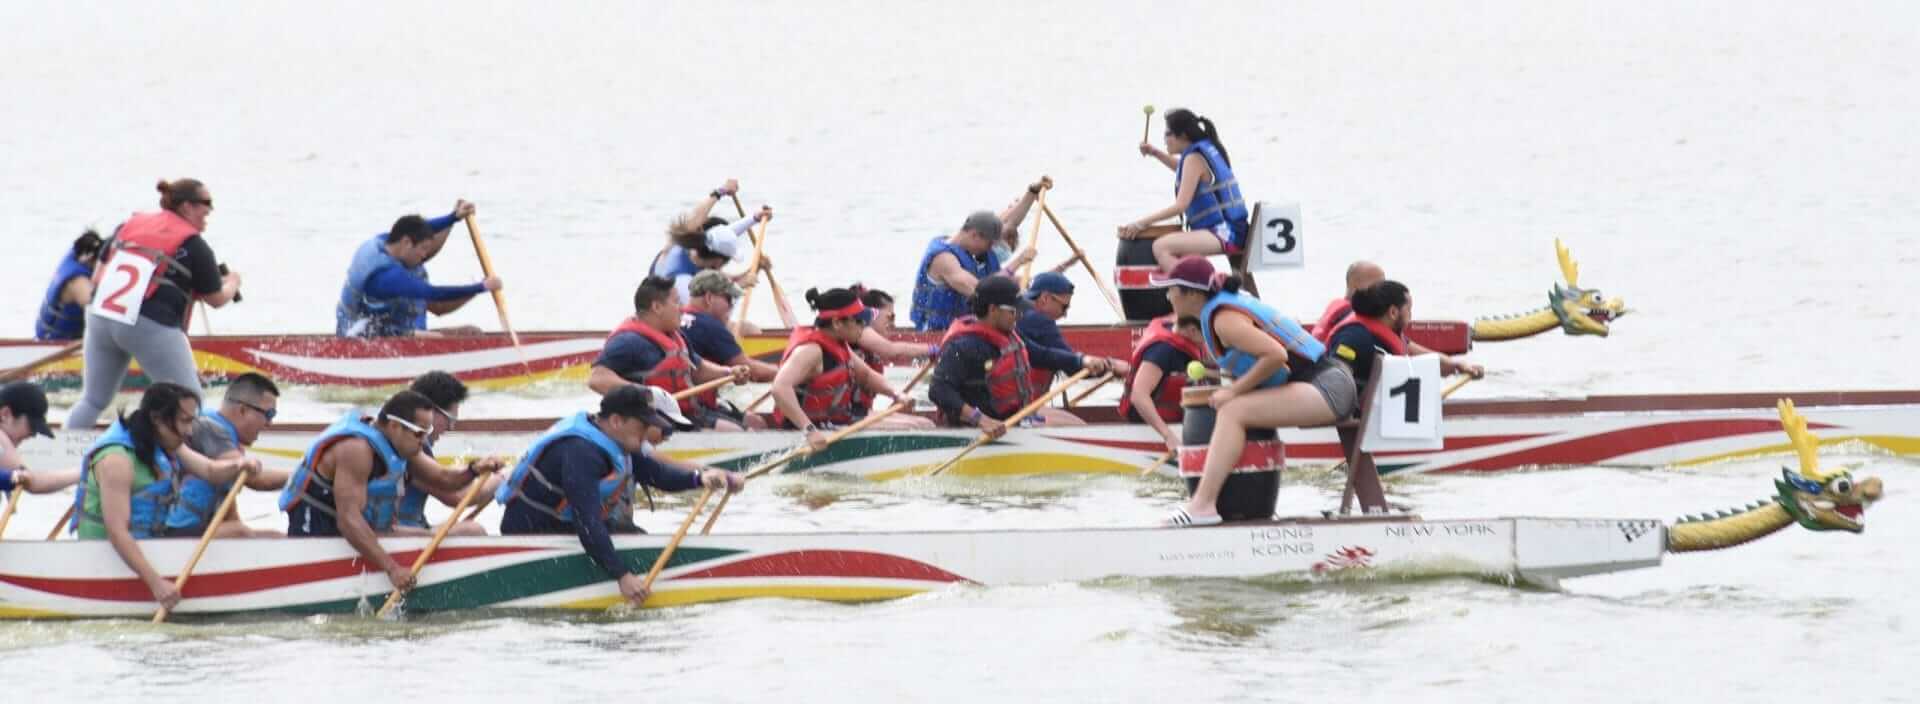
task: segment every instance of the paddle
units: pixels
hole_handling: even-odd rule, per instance
[[[1093,372],[1089,369],[1082,369],[1048,392],[1030,403],[1002,422],[1004,428],[1011,429],[1027,417],[1038,411],[1053,398],[1062,393],[1073,384],[1085,378]],[[973,441],[951,458],[934,468],[927,476],[938,476],[957,463],[969,453],[994,439],[992,435],[983,431],[980,436]]]
[[[243,473],[234,479],[224,499],[211,518],[195,550],[174,580],[174,589],[184,597],[184,588],[191,576],[194,569],[215,536],[218,528],[230,513],[245,482],[247,476]],[[162,623],[167,619],[170,609],[162,605],[155,613],[151,623]]]
[[[13,516],[24,493],[25,488],[24,483],[18,483],[11,491],[8,496],[8,503],[3,513],[0,513],[0,538],[4,537],[5,529]]]
[[[750,228],[749,235],[754,242],[755,248],[751,269],[757,275],[763,275],[776,299],[776,307],[784,325],[790,329],[796,326],[796,320],[783,289],[770,271],[765,271],[761,264],[766,228],[764,223],[757,237]],[[743,295],[740,319],[743,323],[746,318],[746,311],[750,302],[752,290],[750,287]],[[746,217],[746,213],[736,194],[729,194],[740,218]]]
[[[74,517],[75,507],[71,502],[61,518],[54,525],[45,539],[47,541],[53,541],[57,539],[60,533]]]
[[[477,475],[451,513],[452,520],[447,520],[436,530],[429,543],[416,558],[410,570],[410,583],[416,582],[424,567],[450,532],[453,526],[460,522],[459,518],[473,501],[485,483]],[[384,618],[403,600],[406,590],[395,589],[375,615]]]
[[[84,340],[75,340],[58,350],[21,366],[0,372],[0,383],[6,383],[24,378],[41,367],[56,363],[64,360],[82,349]]]
[[[1069,409],[1077,406],[1094,392],[1119,377],[1118,375],[1109,373],[1096,383],[1078,394],[1068,398],[1066,404]]]
[[[501,324],[518,354],[524,370],[531,375],[532,370],[516,333],[510,323],[503,293],[499,290],[490,292]],[[472,243],[485,277],[492,278],[496,275],[487,250],[471,214],[463,218]]]
[[[1153,105],[1149,104],[1143,107],[1144,118],[1142,142],[1147,142],[1149,138],[1151,125],[1151,118],[1156,109]]]
[[[1159,467],[1172,459],[1175,452],[1174,450],[1168,450],[1141,472],[1140,477],[1146,477],[1152,475]]]
[[[672,394],[673,400],[680,401],[713,390],[732,382],[732,376],[726,376],[696,385]]]
[[[1042,218],[1034,217],[1032,232],[1025,248],[1028,252],[1033,254],[1022,267],[1019,276],[1019,283],[1023,290],[1028,286],[1032,278],[1031,270],[1035,259],[1037,259],[1037,247],[1041,226],[1043,222]],[[1036,203],[1038,207],[1044,209],[1046,196],[1051,187],[1043,185],[1036,195]]]
[[[1092,266],[1091,261],[1073,239],[1052,210],[1042,202],[1040,207],[1043,214],[1051,222],[1106,298],[1115,312],[1124,318],[1125,314],[1117,294],[1112,289],[1110,285]]]
[[[761,222],[757,234],[752,227],[747,231],[754,245],[754,250],[747,267],[750,283],[756,282],[760,275],[760,262],[763,254],[766,231],[771,222]],[[741,323],[746,320],[756,286],[749,286],[743,293],[737,307],[738,319]]]
[[[665,546],[643,581],[643,589],[650,592],[653,583],[679,545],[685,538],[693,522],[697,518],[714,491],[712,487],[705,487],[687,516],[680,525],[676,532]]]
[[[1463,374],[1461,378],[1445,387],[1441,394],[1441,398],[1445,399],[1449,397],[1455,392],[1476,378],[1471,375],[1465,375]]]

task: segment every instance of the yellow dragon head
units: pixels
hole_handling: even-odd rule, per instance
[[[1776,501],[1804,528],[1815,531],[1843,530],[1856,533],[1863,532],[1864,509],[1882,496],[1882,481],[1872,477],[1856,482],[1847,470],[1823,470],[1818,465],[1818,439],[1809,431],[1805,418],[1799,415],[1790,399],[1780,399],[1778,409],[1783,428],[1789,437],[1798,456],[1800,468],[1798,472],[1783,468],[1781,480],[1776,481]]]
[[[1604,299],[1598,289],[1584,289],[1579,287],[1578,266],[1565,246],[1556,238],[1555,243],[1558,259],[1565,281],[1565,287],[1557,283],[1550,293],[1549,302],[1551,309],[1559,319],[1563,331],[1570,335],[1608,335],[1610,322],[1626,313],[1624,301],[1620,298]]]

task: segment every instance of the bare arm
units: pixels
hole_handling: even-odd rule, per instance
[[[470,475],[465,469],[455,470],[443,466],[426,452],[423,451],[408,459],[409,482],[417,484],[433,492],[457,492],[463,490],[477,478]]]
[[[84,276],[78,276],[71,279],[63,286],[59,299],[61,303],[67,303],[85,305],[91,301],[94,288],[91,280]]]
[[[891,340],[869,327],[863,332],[859,345],[861,349],[893,362],[907,362],[932,356],[929,346],[923,344]]]
[[[1014,202],[1010,203],[999,215],[1001,219],[1005,230],[1017,230],[1026,217],[1037,198],[1039,190],[1052,187],[1052,182],[1050,178],[1043,175],[1040,179],[1027,187]]]
[[[1159,365],[1153,362],[1143,360],[1128,390],[1130,402],[1138,415],[1164,439],[1176,443],[1178,439],[1169,426],[1159,415],[1154,393],[1164,378],[1165,373]]]
[[[962,268],[954,255],[948,251],[935,256],[929,267],[928,273],[931,278],[966,296],[971,296],[978,281],[973,275]]]
[[[1175,170],[1177,163],[1174,156],[1146,141],[1142,141],[1139,147],[1141,154],[1147,156],[1151,156],[1161,163],[1170,171]]]
[[[1257,326],[1248,316],[1235,310],[1227,310],[1215,315],[1215,328],[1226,346],[1257,357],[1257,361],[1247,373],[1237,378],[1229,387],[1237,394],[1244,394],[1256,390],[1261,382],[1274,374],[1287,371],[1288,351],[1282,343]]]
[[[698,368],[693,371],[694,380],[701,383],[724,377],[731,376],[732,372],[730,368],[716,363],[710,360],[702,359]]]
[[[30,493],[41,494],[50,493],[64,489],[77,483],[80,475],[78,468],[66,470],[48,470],[22,471],[17,473],[16,477],[20,479]]]
[[[131,485],[133,476],[132,463],[128,455],[116,453],[103,456],[93,467],[93,471],[98,477],[102,515],[109,542],[123,561],[150,590],[159,601],[166,602],[168,594],[173,594],[174,601],[178,598],[170,584],[151,565],[129,530]]]
[[[1203,169],[1207,168],[1205,160],[1197,152],[1186,156],[1186,167],[1181,173],[1181,178],[1173,204],[1138,220],[1134,224],[1142,228],[1174,217],[1185,212],[1197,192]]]
[[[177,450],[176,455],[181,461],[182,469],[189,473],[216,484],[226,484],[235,480],[250,467],[258,467],[258,462],[241,455],[228,457],[218,460],[209,459],[185,444]]]
[[[617,388],[632,384],[610,368],[596,365],[591,368],[587,385],[590,390],[599,395],[604,395]]]
[[[794,349],[781,366],[772,382],[771,393],[777,408],[795,427],[804,427],[811,424],[797,397],[796,387],[821,371],[822,363],[822,352],[817,344],[804,344]]]
[[[901,400],[901,393],[890,385],[882,373],[866,364],[860,357],[855,356],[850,359],[851,371],[854,382],[859,384],[878,395],[886,396],[897,401]]]
[[[772,364],[755,359],[742,352],[726,362],[728,366],[748,366],[750,380],[757,383],[764,383],[773,381],[780,368]]]
[[[367,503],[367,487],[373,464],[377,461],[366,441],[355,438],[336,443],[322,460],[320,465],[332,468],[334,499],[337,526],[340,534],[370,564],[385,572],[392,573],[400,568],[381,546],[375,532],[368,523],[363,513]]]

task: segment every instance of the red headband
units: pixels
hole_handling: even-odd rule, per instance
[[[816,317],[825,320],[830,320],[853,317],[865,311],[866,307],[860,300],[856,299],[850,305],[835,309],[816,311]]]

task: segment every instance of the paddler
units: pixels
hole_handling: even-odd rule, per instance
[[[183,475],[197,476],[220,485],[241,479],[241,474],[259,471],[260,463],[251,457],[211,461],[185,445],[199,412],[200,402],[192,390],[166,381],[150,384],[133,413],[116,421],[84,454],[81,486],[75,497],[76,512],[74,530],[80,540],[108,540],[118,555],[163,607],[172,608],[181,597],[172,580],[166,579],[148,562],[137,540],[160,537]]]
[[[853,351],[873,316],[852,289],[838,288],[823,292],[809,288],[804,297],[817,314],[812,326],[798,326],[790,337],[770,392],[775,403],[774,423],[779,427],[801,430],[815,451],[828,447],[820,427],[851,424],[856,419],[852,389],[861,386],[874,395],[898,399],[902,395]],[[916,416],[893,415],[874,424],[881,428],[931,428],[932,423]]]
[[[918,362],[938,358],[938,344],[924,344],[890,339],[897,331],[894,325],[894,298],[886,291],[866,288],[857,284],[854,288],[863,304],[873,316],[855,348],[857,353],[868,366],[883,374],[889,364]],[[863,387],[852,388],[854,417],[864,417],[871,409],[875,396]]]
[[[76,238],[58,265],[44,295],[35,326],[34,339],[42,341],[67,341],[82,339],[85,327],[85,307],[93,295],[92,277],[103,241],[95,231],[89,229]]]
[[[1376,285],[1386,280],[1386,274],[1378,264],[1363,259],[1350,264],[1346,274],[1347,295],[1330,302],[1312,331],[1315,338],[1330,347],[1331,336],[1336,328],[1352,316],[1353,310],[1352,297],[1359,291]],[[1441,355],[1440,360],[1442,375],[1466,373],[1478,378],[1484,374],[1481,366],[1455,355]],[[1436,353],[1413,340],[1405,340],[1406,352],[1396,353],[1416,356]],[[1355,368],[1355,379],[1362,384],[1366,382],[1367,369]],[[1400,333],[1404,336],[1404,327],[1410,319],[1401,323]]]
[[[1189,501],[1165,521],[1170,526],[1209,525],[1221,522],[1215,505],[1222,486],[1245,447],[1247,429],[1323,425],[1352,416],[1358,405],[1357,387],[1349,368],[1325,353],[1325,347],[1291,319],[1260,300],[1239,293],[1241,282],[1237,276],[1216,278],[1214,268],[1204,256],[1182,258],[1169,274],[1153,276],[1152,285],[1168,289],[1168,297],[1175,316],[1198,318],[1204,343],[1223,371],[1234,380],[1214,391],[1208,403],[1218,411],[1202,476]]]
[[[367,564],[384,572],[394,588],[403,590],[412,587],[412,570],[396,561],[380,547],[378,536],[393,534],[399,496],[410,479],[442,491],[452,491],[503,465],[498,459],[479,460],[463,472],[409,462],[422,451],[435,426],[435,407],[430,398],[407,389],[392,396],[372,419],[351,413],[323,431],[306,452],[278,502],[289,517],[288,536],[335,536],[345,538]]]
[[[731,375],[737,384],[750,380],[751,370],[745,366],[725,367],[699,357],[688,346],[678,327],[682,309],[679,298],[671,280],[650,275],[637,286],[633,299],[635,313],[620,323],[609,336],[600,355],[593,363],[588,381],[589,389],[602,395],[622,386],[633,384],[657,386],[672,392],[679,392],[703,382]],[[758,415],[740,414],[719,404],[716,394],[702,394],[680,401],[680,408],[699,428],[725,430],[763,428],[765,424]]]
[[[504,535],[573,534],[598,567],[618,584],[621,595],[637,606],[648,596],[641,575],[633,571],[644,563],[629,564],[613,547],[610,521],[635,482],[671,492],[703,486],[735,492],[745,485],[743,479],[729,472],[667,460],[649,451],[649,437],[673,426],[652,407],[651,394],[641,386],[623,385],[603,395],[597,415],[580,412],[553,425],[527,451],[493,498],[506,507],[500,530]]]
[[[65,428],[90,429],[117,393],[131,361],[138,361],[145,375],[154,381],[178,384],[198,396],[201,388],[190,344],[184,329],[192,302],[199,301],[219,309],[237,296],[241,280],[237,273],[225,273],[202,235],[214,205],[208,189],[198,180],[185,178],[158,182],[161,210],[135,214],[122,224],[102,250],[96,274],[95,297],[87,307],[82,398],[71,408]]]
[[[185,444],[194,451],[213,460],[233,460],[245,458],[248,450],[277,415],[278,387],[262,374],[249,372],[234,378],[226,389],[221,406],[216,410],[204,411],[195,419]],[[168,513],[165,534],[171,537],[198,537],[205,533],[208,523],[232,485],[216,484],[197,476],[187,476],[180,483],[177,500]],[[278,531],[249,528],[235,512],[228,515],[214,531],[218,537],[281,537]],[[246,487],[253,490],[276,491],[283,489],[290,475],[287,471],[263,469],[246,477]]]
[[[477,283],[459,286],[437,286],[430,284],[424,262],[443,247],[453,224],[476,212],[473,204],[460,199],[451,213],[429,220],[413,213],[398,218],[387,233],[378,234],[361,244],[352,256],[336,308],[336,335],[343,337],[390,337],[435,335],[426,328],[426,314],[449,315],[480,294],[501,289],[503,282],[495,275]],[[475,328],[447,332],[478,332]]]
[[[1024,344],[1015,329],[1020,313],[1020,289],[1012,278],[999,274],[984,278],[974,290],[971,315],[954,321],[942,341],[940,357],[929,384],[929,394],[945,425],[980,427],[995,438],[1006,432],[1002,422],[1041,394],[1031,387],[1031,367]],[[1084,421],[1062,409],[1042,408],[1028,420],[1047,425],[1079,425]]]
[[[0,387],[0,494],[12,491],[17,485],[26,487],[26,491],[38,494],[50,493],[73,485],[79,478],[78,470],[27,470],[16,448],[35,435],[54,437],[47,423],[48,401],[38,385],[28,382],[13,382]]]
[[[1032,368],[1029,386],[1035,394],[1043,394],[1048,390],[1055,374],[1074,374],[1087,367],[1097,374],[1111,373],[1125,375],[1131,370],[1127,362],[1111,358],[1085,355],[1073,349],[1060,331],[1057,321],[1064,318],[1070,308],[1075,288],[1071,281],[1059,271],[1048,271],[1035,275],[1024,295],[1024,309],[1016,327]]]
[[[434,425],[422,451],[410,461],[409,468],[427,464],[438,466],[433,449],[443,435],[454,430],[462,405],[470,393],[465,384],[449,373],[442,371],[431,371],[414,378],[408,388],[425,396],[434,404]],[[451,491],[441,490],[417,479],[417,475],[411,474],[399,500],[393,533],[397,535],[430,535],[433,529],[424,516],[426,499],[431,496],[450,508],[457,507],[461,497],[471,487],[463,486]],[[474,479],[486,483],[472,505],[476,510],[485,504],[504,477],[497,471]],[[462,520],[451,528],[449,534],[459,536],[484,536],[488,531],[475,520]],[[421,473],[431,471],[433,467],[428,466]]]
[[[1022,250],[1010,260],[1004,260],[994,250],[1010,227],[1018,227],[1043,188],[1051,185],[1051,180],[1044,176],[1029,186],[1024,194],[1000,214],[982,210],[970,214],[957,232],[947,236],[936,236],[930,240],[917,269],[911,304],[910,319],[919,331],[942,331],[948,329],[953,320],[967,315],[969,299],[980,280],[992,275],[1012,273],[1032,259],[1032,250]]]
[[[771,217],[771,207],[764,206],[751,218],[744,218],[730,225],[724,218],[712,216],[711,211],[721,200],[737,193],[739,185],[736,179],[729,179],[688,212],[674,219],[668,226],[669,244],[654,258],[649,270],[652,275],[671,279],[682,300],[692,300],[690,285],[693,276],[703,270],[719,270],[753,245],[746,232],[757,223]],[[737,284],[750,285],[755,272],[747,271],[733,276]],[[770,269],[772,264],[763,252],[762,267]]]
[[[752,358],[746,354],[726,322],[734,310],[734,304],[744,291],[720,270],[708,269],[695,274],[687,287],[691,296],[684,306],[679,322],[680,331],[688,346],[697,357],[727,366],[748,366],[751,381],[761,383],[773,381],[777,366]],[[741,334],[756,334],[757,330],[751,331],[743,330]]]
[[[1405,327],[1412,318],[1412,298],[1406,286],[1396,281],[1385,280],[1354,292],[1351,296],[1351,312],[1330,330],[1328,345],[1330,355],[1345,362],[1360,385],[1359,392],[1363,398],[1369,389],[1366,385],[1377,357],[1383,351],[1389,355],[1406,356],[1421,354],[1405,337]],[[1450,357],[1442,357],[1442,374],[1465,373],[1477,378],[1484,375],[1484,369],[1479,364]]]
[[[1153,157],[1175,172],[1175,198],[1172,204],[1118,228],[1119,239],[1138,239],[1155,224],[1184,214],[1187,229],[1162,235],[1153,240],[1152,251],[1162,272],[1169,271],[1182,257],[1240,253],[1246,246],[1251,218],[1231,167],[1231,161],[1212,121],[1185,109],[1174,109],[1165,114],[1164,151],[1143,140],[1138,147],[1141,155]]]
[[[1160,435],[1170,451],[1177,451],[1182,439],[1169,424],[1182,422],[1184,413],[1181,404],[1181,396],[1187,384],[1187,368],[1196,360],[1205,365],[1208,358],[1201,349],[1204,343],[1197,317],[1176,318],[1170,315],[1151,320],[1131,354],[1131,371],[1118,410],[1128,422],[1147,423]]]

